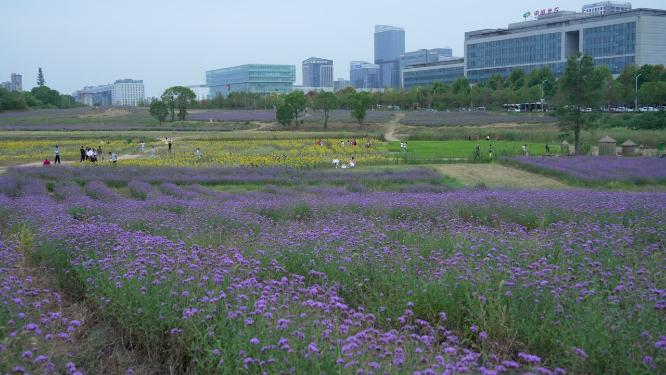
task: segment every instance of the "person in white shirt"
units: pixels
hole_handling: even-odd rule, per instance
[[[140,144],[140,147],[139,148],[141,153],[143,153],[145,148],[145,142],[142,141]]]
[[[113,164],[116,164],[118,157],[117,159],[117,154],[114,152],[112,152],[111,155],[111,160]]]
[[[340,161],[338,158],[334,158],[332,162],[333,162],[334,167],[337,169],[339,167]]]
[[[356,158],[352,157],[351,160],[348,165],[349,167],[350,168],[354,168],[356,163],[355,159]]]
[[[200,149],[201,148],[196,148],[196,149],[195,153],[196,157],[197,160],[201,159],[202,155],[202,153]]]
[[[55,145],[55,157],[54,164],[60,164],[60,149],[58,145]]]

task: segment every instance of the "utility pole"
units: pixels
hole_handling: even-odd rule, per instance
[[[638,112],[638,81],[639,77],[643,74],[639,74],[635,76],[635,103],[634,111],[637,112]]]
[[[542,112],[545,112],[545,102],[544,87],[544,83],[548,81],[549,80],[543,80],[541,83],[541,100]]]

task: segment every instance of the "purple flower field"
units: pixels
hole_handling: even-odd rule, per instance
[[[0,339],[0,368],[2,372],[60,373],[95,372],[88,363],[76,363],[57,346],[75,346],[91,324],[85,317],[71,316],[60,295],[83,295],[100,316],[119,327],[132,347],[164,365],[155,372],[226,373],[342,373],[347,374],[664,373],[666,369],[666,231],[666,193],[460,190],[440,193],[383,191],[392,184],[431,184],[433,176],[425,170],[399,172],[381,177],[361,172],[345,175],[269,169],[147,170],[61,168],[58,174],[41,168],[16,170],[0,177]],[[69,290],[58,291],[42,287],[26,265],[28,259],[42,259],[42,268],[67,277]],[[267,184],[263,190],[232,194],[215,190],[212,185],[242,178]],[[383,183],[359,192],[352,185],[382,177]]]
[[[604,182],[613,181],[666,181],[666,159],[660,158],[643,158],[637,157],[633,158],[594,156],[578,156],[574,157],[519,157],[508,159],[521,165],[552,173],[587,181],[600,181]]]
[[[212,110],[204,112],[191,114],[188,119],[193,120],[208,121],[211,119],[214,121],[243,121],[276,122],[275,111],[271,110]],[[332,110],[330,113],[329,121],[334,122],[353,123],[357,121],[351,115],[350,110]],[[376,123],[389,121],[391,117],[391,112],[368,111],[367,116],[365,121],[369,123]],[[299,118],[307,122],[322,122],[324,117],[323,111],[311,111],[300,115]]]

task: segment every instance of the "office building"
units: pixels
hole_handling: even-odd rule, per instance
[[[375,25],[374,42],[374,63],[380,66],[379,86],[385,88],[400,88],[400,55],[405,54],[405,32],[403,28],[383,25]]]
[[[227,96],[233,92],[247,92],[264,94],[277,93],[286,93],[291,92],[296,78],[296,69],[295,65],[253,64],[249,64],[239,66],[206,71],[206,84],[209,88],[209,97],[215,97],[220,95]]]
[[[333,86],[335,92],[343,90],[348,87],[353,87],[353,86],[350,80],[346,80],[342,78],[338,78],[337,80],[333,82]]]
[[[12,73],[10,79],[10,81],[7,81],[0,83],[0,87],[8,91],[23,91],[22,88],[22,77],[20,74]]]
[[[407,90],[414,87],[427,86],[437,82],[441,82],[449,84],[453,83],[457,79],[465,76],[465,63],[463,58],[451,59],[425,64],[402,67],[401,72],[402,87]]]
[[[405,53],[400,55],[399,61],[400,63],[400,67],[415,65],[419,65],[437,62],[439,61],[439,56],[436,52],[432,52],[426,49],[421,49],[423,50],[419,50]]]
[[[431,49],[428,51],[436,53],[439,57],[440,61],[448,59],[453,58],[453,52],[451,47],[445,47],[441,48],[437,48]]]
[[[623,2],[606,1],[590,4],[583,5],[582,12],[587,15],[602,15],[615,13],[627,11],[632,9],[632,5],[628,2]]]
[[[567,58],[579,52],[592,55],[597,65],[606,65],[614,75],[618,75],[629,64],[666,64],[666,10],[646,9],[634,9],[632,10],[595,15],[589,15],[582,13],[555,11],[541,15],[535,20],[511,24],[505,29],[489,29],[469,32],[465,33],[465,50],[466,76],[472,82],[484,81],[496,73],[507,78],[514,69],[522,69],[526,72],[546,66],[550,68],[556,76],[561,76],[565,68]]]
[[[115,106],[138,106],[140,102],[143,102],[145,97],[143,80],[121,79],[123,80],[117,80],[112,86],[112,104]]]
[[[302,62],[303,82],[303,86],[308,87],[333,87],[333,62],[334,61],[320,58],[312,57]]]
[[[143,80],[121,79],[112,84],[93,86],[87,86],[80,90],[76,91],[73,95],[76,101],[87,106],[138,106],[145,98],[145,92]]]
[[[401,68],[402,67],[413,65],[419,65],[433,63],[446,60],[452,58],[452,48],[436,48],[434,49],[423,49],[415,51],[408,52],[401,54],[399,60]]]
[[[113,89],[113,85],[109,84],[104,85],[94,86],[87,86],[80,90],[76,91],[73,95],[76,101],[84,105],[89,106],[109,106],[113,103],[112,95]]]
[[[350,64],[350,80],[351,84],[354,88],[361,89],[380,88],[380,65],[362,61],[352,61]]]

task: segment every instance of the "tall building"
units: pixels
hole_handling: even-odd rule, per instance
[[[333,87],[333,62],[334,61],[320,58],[312,57],[302,62],[303,82],[303,86],[308,87]]]
[[[76,91],[73,95],[76,101],[87,106],[138,106],[140,102],[144,101],[145,95],[143,80],[121,79],[112,84],[93,86],[87,86],[80,90]]]
[[[405,66],[401,68],[402,87],[407,90],[414,87],[427,86],[437,82],[441,82],[449,84],[453,83],[457,79],[465,76],[465,63],[463,58],[452,59],[452,58],[447,60],[425,64]]]
[[[22,88],[22,77],[20,74],[12,73],[11,76],[10,81],[7,81],[0,83],[0,87],[8,91],[23,91]]]
[[[403,28],[392,26],[376,25],[374,35],[374,61],[380,68],[380,73],[379,86],[385,88],[400,88],[400,55],[405,53],[405,32]]]
[[[519,68],[528,73],[532,70],[547,66],[559,77],[563,72],[568,58],[578,52],[592,55],[597,65],[607,65],[613,74],[620,74],[626,65],[666,64],[666,10],[646,9],[635,9],[596,15],[559,11],[544,15],[535,20],[510,24],[507,29],[489,29],[469,32],[465,33],[465,50],[466,76],[472,82],[486,80],[496,73],[506,78],[514,70]]]
[[[582,7],[582,13],[589,15],[602,15],[614,13],[627,11],[632,9],[632,5],[628,2],[623,2],[605,1],[591,4],[587,4]]]
[[[352,86],[359,89],[380,88],[380,65],[362,61],[352,61],[350,64],[350,81]]]
[[[233,92],[246,92],[266,94],[273,93],[287,93],[291,91],[296,78],[296,69],[295,65],[253,64],[249,64],[239,66],[206,71],[206,84],[209,88],[209,97],[215,97],[220,95],[225,96]]]
[[[112,104],[115,106],[138,106],[144,99],[145,95],[144,85],[142,80],[123,79],[121,80],[117,80],[112,86]]]
[[[14,73],[12,73],[11,76],[11,82],[13,86],[14,91],[23,91],[22,88],[22,75]]]

